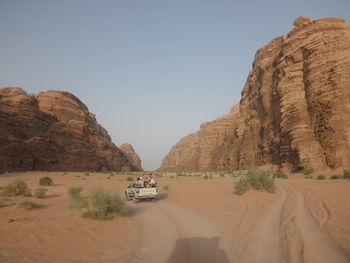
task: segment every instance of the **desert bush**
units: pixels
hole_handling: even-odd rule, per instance
[[[37,198],[44,198],[46,197],[46,193],[47,189],[43,188],[37,188],[34,193],[34,196]]]
[[[206,175],[203,177],[205,180],[209,179],[209,177],[210,176]]]
[[[344,179],[350,179],[350,170],[344,170]]]
[[[324,175],[319,175],[317,178],[318,180],[322,180],[326,179]]]
[[[225,177],[225,173],[220,173],[220,177]]]
[[[134,181],[134,180],[132,176],[128,176],[130,177],[127,177],[126,181]]]
[[[53,185],[53,181],[50,177],[46,176],[39,179],[39,185],[42,186],[49,186]]]
[[[275,190],[274,180],[272,176],[271,171],[261,171],[254,169],[251,170],[250,169],[246,175],[246,177],[250,185],[253,189],[260,190],[264,190],[268,192],[273,193]]]
[[[238,195],[242,195],[244,193],[249,190],[249,183],[247,179],[245,178],[240,178],[240,179],[235,185],[235,189],[234,193]]]
[[[313,173],[314,171],[314,169],[310,167],[306,168],[305,168],[300,171],[302,173],[305,175],[308,175]]]
[[[305,179],[313,179],[313,177],[309,175],[307,175],[306,174]]]
[[[29,196],[31,195],[30,190],[27,186],[27,185],[24,181],[20,179],[17,179],[12,182],[6,185],[3,189],[3,190],[2,194],[6,196]]]
[[[26,200],[24,200],[20,202],[17,206],[17,208],[23,208],[27,210],[33,209],[37,207],[36,203],[32,201]]]
[[[263,190],[270,193],[274,193],[275,192],[275,188],[274,179],[271,171],[260,171],[254,168],[253,169],[249,169],[246,175],[238,181],[235,185],[235,193],[239,194],[243,194],[245,192],[250,188],[252,188],[256,190]]]
[[[68,192],[70,196],[70,208],[82,211],[82,216],[88,218],[96,219],[101,220],[105,220],[112,219],[115,214],[127,215],[128,211],[128,208],[124,200],[115,194],[113,195],[99,187],[95,188],[90,191],[88,195],[84,196],[81,193],[83,188],[79,187],[71,187]]]
[[[89,172],[85,172],[85,176],[89,176],[91,174]]]
[[[173,174],[172,176],[171,174],[170,178],[174,178]]]
[[[68,193],[70,197],[70,198],[74,198],[82,196],[81,195],[81,193],[83,189],[80,185],[79,187],[71,187],[68,189]]]
[[[166,191],[169,191],[170,190],[170,186],[168,185],[164,186],[161,188]]]
[[[338,179],[338,176],[337,175],[333,175],[332,174],[331,179],[334,180]]]
[[[283,173],[277,172],[273,174],[273,178],[275,178],[288,179],[288,175],[287,175]]]
[[[80,210],[87,207],[87,203],[85,199],[81,194],[81,193],[83,189],[82,187],[70,187],[68,190],[68,194],[70,198],[69,206],[71,209]]]
[[[117,195],[113,195],[106,191],[101,188],[93,188],[90,192],[86,198],[87,202],[87,211],[83,212],[82,215],[84,217],[101,220],[105,220],[112,219],[114,214],[128,215],[128,208],[124,200]]]

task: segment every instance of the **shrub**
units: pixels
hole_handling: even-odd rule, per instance
[[[47,189],[43,188],[37,188],[34,193],[34,196],[37,198],[44,198],[46,197],[46,193]]]
[[[337,175],[333,175],[332,174],[331,179],[334,180],[338,179],[338,176]]]
[[[87,172],[86,171],[85,176],[89,176],[90,174],[91,173]]]
[[[46,176],[39,179],[39,185],[42,186],[49,186],[53,185],[53,181],[50,177]]]
[[[206,180],[209,178],[208,175],[204,175],[206,176],[202,177]]]
[[[174,178],[173,174],[172,176],[171,174],[170,178]]]
[[[318,180],[322,180],[326,179],[324,175],[319,175],[317,178]]]
[[[250,169],[245,176],[245,177],[240,179],[235,185],[235,193],[239,194],[243,194],[245,192],[250,188],[252,188],[256,190],[263,190],[270,193],[274,193],[275,192],[275,188],[274,179],[272,175],[271,171],[260,171],[256,169]]]
[[[245,178],[240,178],[240,179],[235,185],[235,189],[234,193],[238,195],[241,195],[247,191],[248,191],[249,187],[249,183],[247,179]]]
[[[82,211],[82,216],[88,218],[96,219],[101,220],[105,220],[112,219],[115,214],[127,215],[128,211],[128,208],[124,200],[117,195],[113,195],[99,187],[92,189],[88,195],[84,196],[81,195],[82,187],[73,187],[69,189],[70,201],[70,208]]]
[[[165,186],[164,185],[162,189],[166,191],[169,191],[170,190],[170,186],[168,185]]]
[[[27,186],[27,185],[24,181],[20,179],[17,179],[15,180],[4,187],[3,191],[3,195],[8,196],[29,196],[31,195],[30,190]]]
[[[273,174],[273,178],[277,178],[288,179],[288,175],[287,175],[283,173],[277,172]]]
[[[301,170],[301,173],[305,174],[303,175],[308,175],[314,172],[314,169],[310,167],[308,168],[303,168],[305,169]]]
[[[81,194],[81,193],[83,189],[82,187],[71,187],[68,189],[68,193],[70,198],[69,208],[79,210],[84,208],[87,206],[87,202],[86,201]]]
[[[134,180],[132,176],[128,176],[130,177],[127,177],[126,181],[134,181]]]
[[[101,220],[105,220],[112,219],[114,214],[128,215],[128,208],[124,200],[117,195],[113,195],[106,191],[101,188],[95,188],[90,191],[90,194],[86,197],[87,201],[87,211],[83,212],[82,216],[84,217]]]
[[[17,205],[17,208],[23,208],[27,210],[33,209],[37,207],[36,203],[32,201],[26,200],[22,201]]]
[[[313,177],[309,175],[305,176],[305,179],[313,179]]]
[[[225,174],[224,173],[220,173],[220,177],[225,177]]]
[[[350,170],[344,170],[344,179],[350,179]]]

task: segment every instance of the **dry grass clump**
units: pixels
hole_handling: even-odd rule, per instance
[[[33,209],[37,207],[37,204],[35,202],[27,200],[24,200],[20,202],[17,206],[17,208],[22,208],[28,210],[29,210]]]
[[[3,189],[3,190],[2,194],[5,196],[30,196],[31,194],[30,190],[27,185],[23,180],[19,179],[15,179],[14,181],[6,185]]]
[[[34,193],[34,196],[37,198],[45,198],[46,196],[46,191],[48,191],[47,189],[43,188],[37,188]]]
[[[235,190],[234,192],[239,195],[243,194],[251,188],[257,190],[262,190],[270,193],[274,193],[275,191],[275,185],[273,176],[271,171],[260,171],[256,169],[250,169],[245,176],[246,177],[241,178],[235,185]]]
[[[49,186],[53,185],[53,181],[50,177],[46,176],[39,179],[39,185],[42,186]]]
[[[285,174],[280,172],[277,172],[273,174],[273,178],[275,178],[288,179],[288,175]]]
[[[94,188],[85,196],[81,195],[82,189],[81,187],[71,187],[68,192],[70,196],[70,207],[78,210],[82,212],[83,217],[101,220],[108,220],[113,218],[115,214],[119,214],[124,216],[128,214],[128,208],[125,201],[116,194],[112,194],[99,187]]]

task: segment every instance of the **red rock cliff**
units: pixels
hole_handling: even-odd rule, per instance
[[[160,170],[222,170],[246,168],[252,165],[262,165],[271,164],[290,170],[295,170],[306,167],[321,168],[350,168],[350,24],[339,18],[324,18],[312,20],[306,17],[300,17],[294,21],[295,27],[286,35],[274,39],[264,47],[257,51],[251,72],[243,89],[239,110],[215,121],[202,125],[199,131],[184,138],[171,149],[168,155],[164,158]]]
[[[112,142],[106,130],[97,123],[95,117],[81,101],[70,93],[61,91],[52,91],[44,92],[34,95],[29,95],[23,90],[19,88],[1,88],[0,94],[0,171],[50,170],[85,171],[92,171],[109,170],[113,171],[128,170],[138,170]]]

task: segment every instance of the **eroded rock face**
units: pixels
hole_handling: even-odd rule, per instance
[[[251,72],[243,89],[238,113],[223,121],[219,119],[201,126],[200,131],[186,137],[173,147],[162,163],[161,170],[222,170],[247,168],[252,165],[262,165],[271,164],[287,170],[296,170],[307,167],[320,168],[350,168],[350,24],[339,18],[324,18],[313,20],[303,17],[297,19],[294,23],[296,27],[286,35],[276,38],[257,51]]]
[[[119,171],[138,170],[112,142],[106,130],[97,123],[95,117],[81,101],[70,93],[61,91],[52,91],[44,92],[34,95],[27,94],[24,90],[17,88],[1,88],[0,94],[0,171],[50,170],[85,171],[99,171],[104,170]]]
[[[143,170],[141,164],[141,160],[135,151],[131,144],[125,143],[119,147],[120,149],[130,162],[133,166],[139,170]]]

